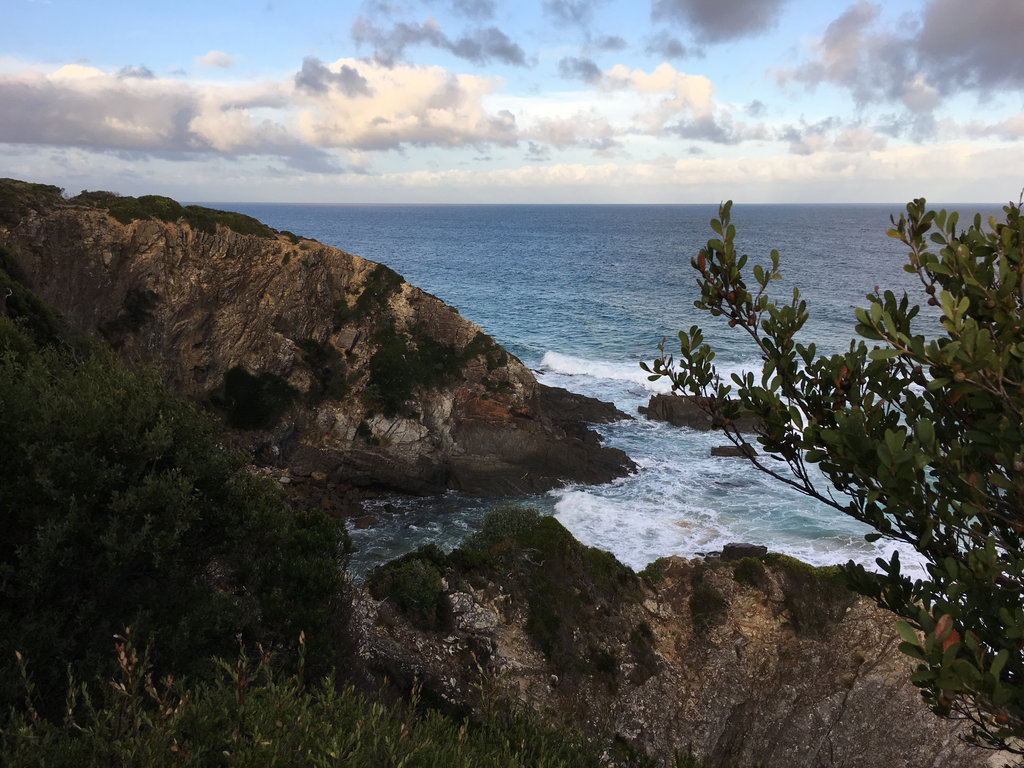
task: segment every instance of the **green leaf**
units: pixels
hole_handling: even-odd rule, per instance
[[[914,627],[907,622],[903,621],[897,621],[896,626],[897,633],[904,641],[914,645],[920,645],[920,639],[918,634]]]
[[[902,354],[900,350],[890,347],[876,347],[869,351],[868,356],[869,359],[874,361],[881,360],[886,360],[898,357]]]

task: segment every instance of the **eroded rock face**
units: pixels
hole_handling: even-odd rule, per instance
[[[158,365],[176,391],[199,400],[224,390],[227,372],[239,365],[252,377],[277,376],[295,391],[277,425],[237,434],[266,462],[324,474],[333,481],[418,493],[457,489],[476,494],[537,492],[567,481],[606,482],[634,468],[623,452],[607,448],[577,419],[565,419],[545,406],[549,395],[526,368],[452,308],[375,263],[307,239],[239,234],[221,226],[213,233],[196,230],[183,221],[168,223],[153,219],[122,224],[97,208],[68,204],[28,211],[12,225],[0,228],[0,244],[12,252],[36,291],[79,329],[103,333],[126,357]],[[626,418],[605,403],[599,407],[610,418]]]
[[[647,581],[625,602],[598,601],[599,624],[567,628],[579,653],[578,663],[556,667],[527,632],[530,610],[514,585],[476,582],[474,586],[452,584],[446,594],[452,614],[451,625],[435,633],[414,628],[388,604],[359,593],[355,606],[362,659],[390,679],[407,682],[417,679],[451,702],[476,705],[481,684],[596,734],[615,734],[642,751],[663,757],[689,749],[712,764],[762,765],[766,768],[984,766],[991,754],[964,744],[958,723],[939,719],[926,708],[909,680],[914,664],[899,652],[894,616],[865,599],[820,584],[797,562],[769,558],[728,563],[670,558],[663,561],[655,584]]]

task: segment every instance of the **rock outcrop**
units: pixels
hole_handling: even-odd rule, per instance
[[[715,428],[712,417],[696,398],[690,396],[670,394],[653,394],[646,407],[640,407],[639,412],[651,420],[663,421],[675,426],[701,430],[710,430]],[[736,420],[734,425],[741,433],[755,433],[756,421],[753,417],[743,417]]]
[[[991,754],[962,742],[962,726],[930,713],[909,679],[915,663],[899,652],[894,616],[848,591],[835,569],[814,569],[791,559],[748,547],[711,560],[664,559],[646,570],[643,579],[608,563],[603,554],[563,540],[553,523],[542,523],[543,532],[528,534],[519,553],[496,562],[485,578],[478,563],[490,555],[453,553],[441,573],[436,627],[414,626],[403,612],[400,594],[378,601],[361,591],[355,605],[363,660],[393,681],[421,681],[441,698],[460,705],[477,705],[481,689],[502,694],[594,734],[617,736],[639,751],[662,757],[689,750],[709,763],[789,768],[904,766],[908,768],[984,766]],[[557,580],[557,593],[544,593]]]
[[[44,193],[51,188],[12,182],[34,191],[18,209],[8,208],[0,218],[0,245],[11,253],[35,291],[81,330],[101,332],[124,356],[157,365],[178,392],[199,400],[214,399],[239,429],[236,435],[266,463],[290,467],[300,474],[323,473],[332,481],[423,494],[451,489],[484,494],[538,492],[568,481],[600,483],[628,473],[634,466],[622,452],[602,446],[597,435],[552,403],[572,402],[607,419],[629,418],[609,406],[544,388],[522,364],[451,307],[411,285],[386,267],[291,233],[278,233],[249,219],[256,234],[241,234],[209,219],[210,211],[194,208],[199,225],[184,218],[114,216],[96,202],[112,205],[133,198],[66,200]],[[159,210],[183,210],[167,198],[154,198]]]

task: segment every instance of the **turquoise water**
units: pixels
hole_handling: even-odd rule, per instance
[[[702,325],[723,372],[754,370],[758,364],[748,340],[692,307],[698,293],[689,260],[708,238],[717,206],[351,206],[239,204],[227,206],[268,223],[389,265],[412,283],[442,298],[486,330],[536,372],[540,381],[610,401],[631,414],[665,384],[648,382],[638,362],[654,358],[658,341],[694,324]],[[641,468],[637,474],[608,485],[566,487],[525,501],[557,516],[582,542],[609,550],[628,565],[638,569],[661,555],[706,553],[734,540],[761,544],[819,565],[853,559],[868,565],[891,552],[891,542],[865,543],[866,527],[775,482],[741,461],[709,458],[710,447],[724,443],[723,438],[638,419],[599,428],[609,444],[624,449]],[[776,295],[787,300],[795,283],[807,300],[811,316],[802,341],[816,343],[822,353],[847,347],[852,334],[853,310],[875,286],[916,293],[915,278],[903,271],[904,248],[884,234],[898,206],[735,205],[733,212],[739,248],[764,264],[772,247],[781,251],[783,279],[776,284]],[[429,541],[451,548],[470,532],[492,501],[448,495],[425,499],[388,498],[368,504],[381,523],[372,530],[356,532],[356,572]],[[902,549],[902,560],[913,561],[913,552]]]

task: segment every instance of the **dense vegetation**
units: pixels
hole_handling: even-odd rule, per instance
[[[65,199],[62,188],[0,177],[0,223],[9,224],[16,222],[26,210],[51,208],[70,203],[85,205],[105,210],[120,223],[127,224],[134,220],[154,218],[166,222],[186,221],[196,230],[208,233],[214,233],[219,224],[240,233],[269,238],[276,238],[276,231],[254,218],[243,214],[192,205],[183,206],[172,198],[156,195],[146,195],[138,197],[124,196],[113,192],[84,190],[73,198]]]
[[[72,687],[63,721],[42,719],[32,710],[15,714],[0,734],[0,748],[5,766],[73,765],[77,767],[117,765],[150,768],[187,765],[268,768],[272,766],[418,766],[422,768],[597,768],[611,764],[655,768],[663,763],[644,757],[609,762],[602,746],[571,731],[546,725],[530,713],[504,705],[488,690],[483,715],[475,720],[455,720],[422,706],[415,688],[408,703],[386,701],[378,695],[360,695],[350,688],[339,688],[330,676],[307,685],[301,668],[293,675],[281,675],[265,654],[253,664],[243,653],[230,663],[220,660],[215,680],[200,685],[152,679],[148,665],[130,639],[121,637],[117,645],[118,669],[99,701],[82,698],[83,689]],[[699,768],[697,761],[680,755],[670,763],[677,768]]]
[[[680,334],[678,366],[664,350],[649,368],[653,378],[669,376],[674,390],[696,396],[736,446],[745,443],[734,422],[743,409],[757,415],[761,450],[782,462],[748,457],[761,471],[875,528],[870,540],[885,537],[912,545],[928,564],[925,579],[907,577],[895,552],[876,575],[850,564],[845,571],[854,587],[908,620],[898,625],[903,651],[920,662],[912,679],[937,713],[968,718],[978,742],[1024,754],[1024,439],[1024,221],[1019,205],[1006,205],[1003,218],[975,219],[967,228],[958,228],[958,214],[928,210],[923,199],[911,202],[888,233],[909,248],[907,271],[918,278],[927,304],[939,315],[941,332],[929,339],[913,324],[921,309],[906,296],[876,289],[856,315],[856,332],[876,345],[854,340],[844,354],[822,356],[796,338],[809,316],[798,291],[784,304],[769,298],[768,287],[779,275],[779,254],[773,250],[769,263],[745,271],[748,257],[737,253],[729,202],[710,225],[716,234],[692,261],[701,294],[696,306],[746,332],[762,351],[763,373],[720,379],[698,326]],[[809,465],[816,465],[831,487],[823,487]]]
[[[14,259],[0,251],[0,291],[12,290],[0,315],[0,515],[5,534],[0,544],[0,753],[6,766],[314,765],[503,766],[656,766],[664,763],[538,720],[532,713],[504,704],[482,675],[483,713],[473,719],[455,719],[423,705],[414,689],[406,704],[380,694],[361,694],[344,685],[353,663],[348,650],[346,586],[343,578],[344,532],[318,511],[290,512],[271,484],[246,473],[242,456],[224,447],[217,422],[170,392],[153,370],[124,365],[102,341],[76,336],[22,282]],[[627,594],[635,577],[605,553],[580,546],[555,522],[530,511],[495,517],[460,555],[470,574],[508,570],[520,557],[507,550],[509,536],[558,555],[530,586],[534,629],[554,658],[575,664],[611,664],[570,654],[571,622],[587,620],[605,588]],[[585,576],[586,594],[560,595],[559,578]],[[681,755],[669,761],[679,768],[696,768],[696,761]],[[305,345],[312,366],[324,365],[314,345]],[[396,593],[433,585],[406,581]],[[638,628],[637,654],[650,639]]]
[[[215,232],[217,225],[225,226],[241,234],[272,238],[276,236],[275,230],[254,218],[243,214],[192,205],[183,206],[172,198],[156,195],[145,195],[137,198],[104,191],[83,191],[69,201],[104,209],[113,217],[123,224],[129,224],[132,220],[154,218],[166,222],[186,221],[193,229],[211,234]]]
[[[130,625],[139,639],[158,638],[153,659],[157,669],[199,674],[211,655],[233,652],[238,634],[269,649],[293,647],[300,630],[316,641],[313,661],[322,667],[338,661],[324,650],[334,647],[342,579],[337,565],[341,531],[320,512],[291,513],[270,484],[244,472],[244,457],[221,446],[217,423],[171,393],[152,370],[124,366],[102,343],[75,341],[42,303],[3,269],[0,284],[14,290],[0,319],[0,502],[5,533],[0,543],[0,692],[2,709],[23,698],[14,651],[29,659],[40,700],[52,704],[70,663],[77,677],[90,680],[109,665],[110,637]]]
[[[607,552],[580,544],[554,517],[541,516],[535,508],[501,504],[486,516],[480,529],[449,555],[429,545],[375,569],[368,580],[369,589],[379,599],[387,599],[415,624],[425,629],[448,629],[451,619],[450,607],[442,588],[442,581],[470,586],[496,583],[511,594],[517,603],[529,606],[525,629],[561,674],[571,676],[596,673],[613,673],[621,661],[591,644],[596,637],[634,637],[633,656],[642,674],[652,672],[649,627],[633,626],[617,618],[621,605],[642,595],[641,579]]]

